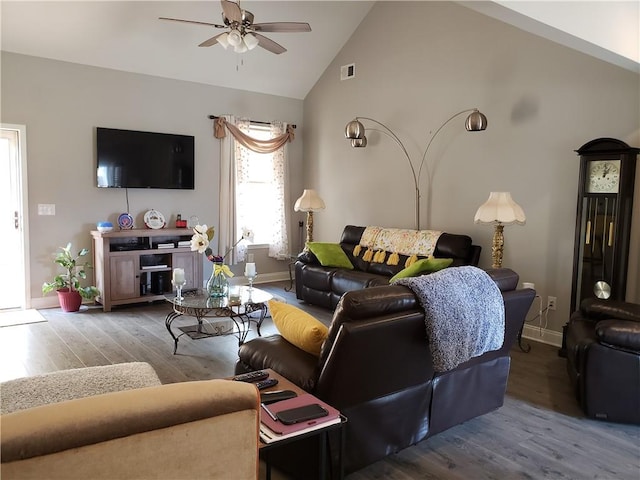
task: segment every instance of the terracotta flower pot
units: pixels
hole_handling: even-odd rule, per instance
[[[79,311],[82,302],[82,298],[79,292],[75,290],[71,291],[70,292],[68,288],[58,289],[57,292],[58,296],[60,305],[63,311],[68,312],[74,312]]]

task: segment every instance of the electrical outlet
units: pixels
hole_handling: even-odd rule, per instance
[[[555,311],[556,309],[557,298],[554,296],[548,296],[547,306],[548,310],[552,310]]]

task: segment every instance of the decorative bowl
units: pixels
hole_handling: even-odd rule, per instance
[[[97,230],[102,233],[109,232],[113,230],[113,224],[110,222],[98,222],[97,225]]]

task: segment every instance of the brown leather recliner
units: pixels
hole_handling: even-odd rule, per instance
[[[615,422],[640,424],[640,305],[626,302],[591,298],[583,300],[579,310],[573,313],[566,327],[567,369],[581,407],[588,417]]]

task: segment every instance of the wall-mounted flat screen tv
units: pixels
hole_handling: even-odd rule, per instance
[[[109,188],[148,188],[171,189],[194,189],[194,136],[124,130],[98,127],[96,134],[97,156],[97,186]]]

